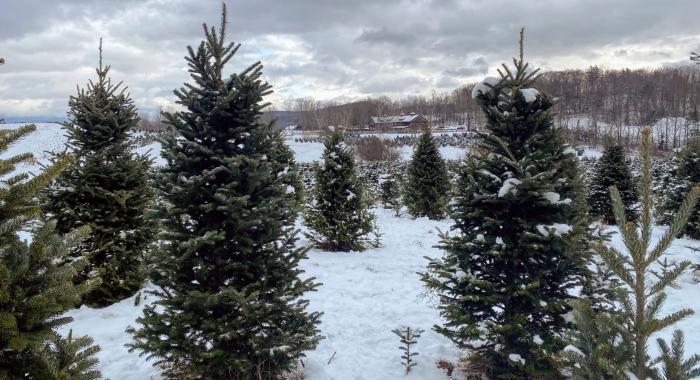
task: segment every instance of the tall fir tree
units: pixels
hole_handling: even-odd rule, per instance
[[[678,150],[674,153],[673,161],[674,165],[672,169],[673,175],[663,192],[663,197],[656,211],[659,222],[663,224],[670,224],[674,218],[675,212],[681,205],[686,195],[696,184],[700,183],[700,136],[693,136],[688,142],[686,147]],[[685,233],[690,237],[696,239],[700,239],[700,208],[695,208],[691,214],[686,225],[681,231],[681,234]]]
[[[32,177],[26,174],[15,174],[16,164],[32,159],[32,154],[21,154],[0,160],[0,248],[0,379],[44,379],[55,356],[45,351],[45,347],[56,335],[56,328],[73,320],[61,315],[79,303],[81,296],[97,284],[99,280],[78,284],[73,284],[73,277],[84,265],[84,261],[77,260],[61,264],[68,256],[71,248],[84,239],[88,232],[87,228],[78,229],[62,236],[55,233],[55,222],[40,223],[41,209],[38,202],[39,194],[63,170],[70,164],[72,157],[65,157],[44,168],[42,172]],[[35,126],[29,124],[14,131],[0,130],[0,152],[5,152],[9,145],[35,130]],[[19,238],[18,233],[27,231],[31,232],[31,243]],[[82,359],[66,355],[67,359],[77,363]],[[75,374],[85,374],[88,372],[80,370]]]
[[[434,328],[461,347],[470,348],[486,368],[484,375],[495,379],[526,379],[555,378],[559,376],[554,355],[565,347],[564,333],[571,325],[563,316],[571,310],[572,290],[583,278],[589,236],[584,184],[573,149],[565,145],[561,131],[554,125],[550,111],[555,102],[553,98],[531,87],[538,76],[523,60],[521,31],[520,57],[514,60],[514,71],[504,64],[500,79],[488,78],[474,89],[473,94],[487,117],[486,132],[479,135],[478,148],[462,166],[455,199],[451,208],[456,236],[442,235],[441,247],[446,253],[443,258],[431,260],[422,278],[428,288],[438,294],[440,311],[446,323]]]
[[[593,245],[597,252],[613,272],[627,287],[622,302],[634,352],[633,374],[639,379],[646,379],[654,374],[647,350],[648,341],[652,334],[670,326],[693,313],[693,309],[682,309],[662,317],[658,314],[666,299],[665,288],[673,283],[691,264],[686,261],[678,263],[674,268],[660,275],[656,274],[658,281],[651,281],[654,273],[651,269],[651,265],[661,259],[675,238],[685,226],[700,195],[700,187],[695,186],[685,198],[662,238],[652,247],[651,238],[653,222],[652,213],[653,208],[652,193],[651,158],[652,140],[650,128],[646,128],[642,133],[640,153],[642,161],[642,174],[640,182],[641,208],[640,223],[627,222],[624,203],[618,190],[613,186],[610,190],[614,213],[626,252],[620,252],[616,248],[601,244]]]
[[[604,150],[602,155],[596,164],[589,188],[589,193],[588,200],[590,207],[590,213],[595,217],[602,218],[606,223],[611,224],[615,223],[611,202],[608,190],[610,186],[617,186],[625,206],[626,216],[631,220],[636,220],[636,212],[635,208],[638,200],[636,185],[625,159],[624,147],[611,138],[607,138],[604,144]]]
[[[407,169],[407,180],[404,195],[404,201],[410,214],[415,217],[425,216],[431,219],[440,219],[444,218],[450,197],[450,191],[451,185],[446,165],[432,136],[430,130],[426,128],[419,140]]]
[[[133,102],[120,83],[114,84],[108,77],[110,67],[102,65],[102,42],[100,41],[100,57],[96,83],[90,81],[86,89],[79,89],[77,95],[71,97],[69,103],[69,122],[65,124],[68,134],[68,144],[76,158],[75,162],[60,175],[48,194],[47,210],[58,223],[59,232],[64,233],[78,227],[87,226],[91,228],[90,236],[81,244],[74,248],[71,257],[85,257],[88,264],[77,276],[77,283],[96,275],[102,279],[102,284],[84,297],[84,302],[93,306],[105,306],[132,296],[141,288],[145,279],[143,260],[156,232],[156,222],[146,214],[154,202],[154,193],[148,177],[150,158],[133,153],[134,146],[129,137],[139,120]]]
[[[224,77],[224,69],[241,45],[225,42],[226,10],[224,5],[220,29],[204,27],[206,39],[195,49],[188,47],[187,63],[193,80],[175,93],[185,110],[164,114],[178,135],[164,139],[162,153],[168,164],[157,174],[157,186],[164,203],[159,212],[163,228],[161,238],[164,242],[156,257],[152,278],[158,300],[145,307],[143,316],[138,319],[139,327],[129,329],[134,338],[131,349],[157,359],[157,364],[166,368],[165,376],[174,378],[275,379],[296,365],[305,350],[313,349],[320,339],[317,328],[321,314],[306,311],[308,302],[300,297],[317,287],[313,278],[300,279],[299,261],[306,257],[306,249],[295,247],[296,237],[295,223],[297,198],[294,185],[296,170],[291,161],[291,152],[283,147],[277,131],[259,119],[264,108],[263,97],[271,93],[270,86],[262,80],[262,65],[258,62],[239,73]]]
[[[305,213],[305,223],[310,230],[307,237],[323,249],[331,251],[363,251],[369,246],[375,246],[378,242],[378,237],[376,233],[375,216],[369,209],[365,197],[363,185],[356,173],[354,153],[344,142],[343,132],[335,131],[326,137],[324,141],[325,149],[322,156],[323,163],[317,170],[313,198]]]

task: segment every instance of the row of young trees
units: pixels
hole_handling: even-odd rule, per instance
[[[310,203],[306,208],[304,215],[305,223],[310,230],[307,237],[319,247],[331,251],[361,251],[369,247],[376,247],[379,243],[379,237],[374,221],[376,216],[370,211],[365,192],[364,185],[356,173],[354,153],[344,142],[343,133],[336,131],[326,137],[324,142],[325,148],[322,157],[322,164],[316,171],[316,179]],[[403,175],[395,171],[386,176],[381,185],[381,199],[383,204],[393,209],[399,215],[402,205],[406,204],[409,214],[415,217],[427,217],[431,219],[441,219],[446,216],[447,206],[452,191],[451,184],[446,165],[428,129],[422,135],[407,169],[405,185]]]
[[[100,58],[96,81],[70,99],[68,131],[71,151],[55,157],[53,164],[37,177],[9,176],[17,164],[31,157],[25,154],[0,161],[0,175],[5,175],[0,193],[0,375],[11,378],[89,379],[99,377],[90,338],[59,337],[55,328],[70,321],[61,314],[80,303],[99,307],[125,299],[140,289],[147,276],[155,286],[156,302],[146,306],[137,326],[128,329],[135,339],[129,347],[157,360],[168,378],[278,379],[294,368],[304,353],[319,344],[320,313],[308,311],[303,295],[319,286],[313,278],[302,279],[299,264],[309,248],[296,247],[295,219],[301,207],[301,187],[292,152],[269,123],[259,121],[271,86],[262,81],[262,64],[256,63],[240,73],[224,76],[224,69],[241,45],[225,42],[226,7],[220,29],[204,27],[206,39],[186,57],[192,81],[175,92],[182,110],[164,114],[175,133],[164,136],[162,153],[167,163],[153,178],[158,198],[148,182],[148,158],[133,154],[128,132],[137,124],[135,108],[120,84],[112,84]],[[606,246],[591,234],[584,183],[573,150],[566,145],[550,114],[555,100],[531,87],[539,77],[524,61],[521,53],[512,70],[504,65],[500,78],[477,86],[473,93],[488,122],[477,149],[462,165],[453,202],[448,205],[450,183],[444,163],[429,132],[423,134],[408,168],[405,202],[411,215],[439,219],[449,213],[455,221],[455,235],[443,235],[444,259],[431,260],[421,279],[438,295],[440,310],[447,323],[435,328],[461,347],[472,349],[471,363],[490,379],[560,378],[560,352],[569,342],[582,354],[568,356],[572,373],[582,378],[617,378],[618,373],[632,373],[641,379],[660,375],[646,352],[649,335],[691,313],[687,309],[658,319],[666,288],[689,264],[684,262],[649,286],[649,265],[660,258],[691,215],[700,191],[693,187],[657,248],[649,249],[651,225],[650,133],[642,138],[641,210],[632,218],[618,189],[612,188],[612,212],[629,251],[626,255]],[[328,137],[311,204],[304,210],[311,240],[326,250],[361,250],[378,242],[366,236],[377,230],[355,170],[353,156],[337,132]],[[662,344],[664,369],[689,377],[697,370]],[[0,150],[32,131],[32,126],[0,134]],[[593,341],[572,331],[573,323],[606,332]],[[19,238],[21,229],[31,230],[31,243]],[[616,295],[604,305],[594,294]],[[620,356],[613,366],[606,350]],[[690,169],[679,166],[678,172],[685,176]],[[583,296],[573,296],[580,286]]]
[[[551,115],[554,99],[531,88],[537,78],[537,71],[530,71],[520,55],[512,71],[504,65],[502,78],[488,81],[474,92],[488,119],[488,132],[481,133],[478,148],[462,165],[453,195],[441,158],[428,131],[423,134],[407,170],[404,190],[400,189],[401,174],[390,173],[381,185],[384,205],[400,211],[402,200],[411,215],[440,219],[447,210],[455,221],[456,236],[443,235],[442,246],[447,256],[432,261],[422,277],[427,287],[439,295],[441,313],[448,323],[435,329],[471,352],[466,369],[472,375],[501,379],[562,378],[564,368],[576,379],[617,379],[622,378],[689,379],[700,374],[700,356],[683,357],[683,332],[676,331],[670,344],[658,339],[661,356],[651,359],[646,351],[651,335],[692,314],[690,309],[679,310],[666,317],[658,317],[666,296],[664,291],[691,263],[679,262],[660,272],[653,270],[676,235],[685,232],[692,237],[698,196],[697,150],[693,144],[679,151],[672,186],[673,196],[666,196],[657,211],[670,227],[655,247],[650,246],[652,219],[651,155],[653,147],[649,128],[642,135],[642,175],[638,182],[631,174],[621,143],[610,137],[595,168],[588,192],[574,152],[564,141],[562,130],[554,127]],[[347,203],[362,189],[354,175],[354,160],[337,132],[327,138],[323,166],[319,172],[309,224],[328,250],[363,249],[364,245],[348,246],[373,229],[352,225],[366,209],[366,203]],[[627,253],[606,246],[607,235],[595,235],[589,226],[596,219],[619,226]],[[336,236],[345,236],[346,243],[331,244]],[[313,222],[318,218],[324,221],[323,228]],[[353,233],[338,233],[348,226]],[[451,205],[446,207],[450,195],[455,196]],[[322,218],[317,210],[328,210]]]

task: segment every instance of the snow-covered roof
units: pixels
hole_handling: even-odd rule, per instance
[[[378,124],[409,123],[422,116],[416,113],[412,113],[407,115],[385,116],[375,117],[371,117],[373,123]]]

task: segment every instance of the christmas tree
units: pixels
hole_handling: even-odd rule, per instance
[[[432,136],[429,129],[426,129],[419,139],[411,160],[407,168],[407,181],[405,189],[404,201],[410,214],[415,217],[426,216],[430,219],[440,219],[445,217],[446,207],[449,201],[450,183],[446,165]]]
[[[153,191],[148,179],[149,159],[132,153],[134,146],[128,135],[138,123],[138,117],[132,101],[120,83],[114,84],[108,77],[110,66],[102,66],[102,50],[100,41],[100,63],[96,70],[97,79],[69,99],[69,121],[65,126],[68,132],[68,144],[76,157],[75,162],[60,175],[48,195],[47,210],[58,223],[59,232],[64,233],[81,226],[89,226],[91,230],[90,236],[81,244],[74,248],[71,257],[86,257],[88,264],[78,275],[76,281],[80,282],[92,276],[100,276],[102,284],[84,297],[84,302],[96,306],[105,306],[132,296],[141,288],[144,280],[143,258],[156,233],[156,223],[145,214],[153,203]]]
[[[652,198],[651,157],[652,141],[650,128],[644,128],[640,153],[642,160],[642,175],[640,184],[641,206],[640,226],[632,222],[627,222],[624,203],[619,192],[614,186],[610,189],[614,213],[627,252],[621,252],[614,248],[603,244],[593,245],[597,252],[619,279],[627,286],[622,303],[634,351],[633,374],[639,379],[646,379],[654,374],[647,350],[647,343],[651,335],[694,313],[692,309],[683,309],[662,317],[658,315],[666,299],[665,288],[674,282],[690,266],[690,262],[685,261],[676,264],[675,268],[660,275],[656,274],[658,281],[650,281],[653,274],[651,265],[661,259],[675,238],[685,226],[700,195],[700,187],[694,187],[682,202],[677,214],[673,217],[670,225],[660,240],[652,248],[651,244],[653,203]]]
[[[399,216],[401,209],[401,194],[402,190],[401,187],[402,179],[396,167],[390,166],[387,174],[380,178],[380,182],[381,200],[384,207],[394,210],[396,216]]]
[[[103,376],[96,368],[98,360],[93,356],[101,350],[99,346],[93,346],[93,339],[87,336],[74,338],[71,329],[65,339],[57,333],[45,346],[42,355],[46,360],[47,364],[45,373],[41,374],[42,378],[61,380],[94,380],[99,379]]]
[[[654,380],[686,380],[697,379],[700,375],[700,355],[695,354],[686,359],[684,356],[684,344],[685,346],[684,333],[680,330],[675,330],[670,345],[662,339],[658,338],[657,340],[661,353],[660,357],[655,360],[655,363],[660,363],[664,366],[660,369],[655,367],[651,378]]]
[[[627,217],[631,220],[636,220],[635,206],[637,202],[637,196],[636,185],[625,160],[624,147],[610,138],[605,141],[603,154],[596,163],[594,173],[590,183],[588,200],[590,207],[590,211],[591,215],[602,218],[607,223],[612,225],[615,221],[611,201],[609,195],[609,186],[617,186],[624,203]]]
[[[610,380],[625,379],[632,366],[633,351],[630,344],[629,333],[626,329],[620,313],[614,312],[605,312],[595,309],[589,299],[574,302],[573,316],[576,327],[570,331],[569,343],[574,349],[564,350],[564,356],[570,363],[571,378],[578,380]]]
[[[674,213],[681,205],[687,193],[692,189],[695,184],[700,183],[700,136],[695,136],[688,141],[687,146],[675,152],[673,160],[674,165],[672,169],[673,175],[663,192],[663,197],[657,209],[658,222],[662,224],[671,224],[674,217]],[[691,214],[686,224],[680,233],[685,233],[690,237],[696,239],[700,239],[700,208],[695,208]]]
[[[469,348],[489,378],[508,379],[556,378],[558,374],[555,356],[566,345],[562,335],[571,326],[563,316],[571,310],[572,289],[580,282],[583,275],[589,236],[584,184],[573,149],[565,145],[561,131],[554,126],[551,113],[555,99],[531,87],[538,76],[522,59],[522,31],[520,57],[514,60],[514,71],[504,65],[499,78],[489,78],[475,87],[473,94],[487,117],[487,132],[479,134],[478,149],[462,164],[456,195],[451,210],[456,236],[443,235],[441,246],[446,252],[444,258],[431,260],[422,278],[428,288],[439,295],[439,309],[447,323],[434,329],[452,340],[460,347]]]
[[[71,157],[65,157],[56,161],[33,178],[26,174],[15,174],[16,164],[32,159],[32,154],[22,154],[0,160],[1,185],[0,193],[0,378],[19,379],[33,378],[41,380],[55,357],[45,351],[46,344],[56,337],[56,328],[70,322],[71,318],[61,316],[64,312],[78,304],[82,295],[98,284],[99,280],[74,285],[73,278],[85,264],[81,259],[62,264],[68,256],[71,249],[84,239],[88,232],[87,228],[78,229],[62,236],[55,233],[55,222],[40,223],[41,209],[37,201],[40,193],[56,176],[70,164]],[[13,131],[7,130],[0,131],[0,152],[5,152],[9,145],[35,130],[35,126],[29,125]],[[30,230],[31,244],[19,238],[18,232]]]
[[[188,48],[187,62],[193,81],[175,92],[184,111],[164,114],[178,135],[164,139],[162,153],[168,164],[157,174],[157,187],[164,201],[159,213],[163,228],[161,249],[157,252],[151,277],[158,300],[145,307],[143,316],[138,319],[139,327],[128,329],[135,336],[131,348],[158,360],[157,364],[165,368],[167,377],[241,379],[277,378],[296,365],[305,350],[313,349],[320,339],[317,328],[320,314],[306,312],[307,301],[301,298],[304,293],[316,288],[313,277],[301,280],[299,262],[306,257],[306,249],[296,248],[295,205],[298,199],[292,184],[297,175],[288,150],[281,147],[281,140],[270,124],[262,123],[260,117],[265,104],[262,98],[271,92],[268,84],[262,81],[262,65],[258,62],[238,74],[224,75],[224,69],[241,46],[225,42],[226,14],[224,6],[221,29],[204,27],[206,38],[196,49]]]
[[[562,353],[573,379],[582,380],[597,380],[601,379],[612,380],[626,378],[633,365],[633,352],[630,333],[626,316],[620,305],[624,297],[623,284],[609,267],[595,255],[589,263],[590,273],[585,279],[581,293],[581,299],[572,301],[572,312],[575,328],[568,330],[568,343],[571,347]],[[595,244],[605,244],[610,234],[604,234],[603,229],[599,227],[599,239]]]
[[[353,151],[344,144],[342,132],[336,131],[326,137],[324,141],[325,149],[322,157],[323,163],[316,173],[316,182],[312,196],[313,200],[305,212],[305,223],[311,231],[306,235],[321,248],[330,251],[362,251],[368,247],[377,244],[376,238],[372,240],[371,235],[376,235],[374,222],[375,216],[369,210],[365,198],[363,186],[357,176]]]
[[[284,136],[280,133],[274,133],[272,137],[274,140],[273,149],[268,155],[272,161],[285,164],[291,169],[287,171],[285,176],[280,176],[279,180],[286,186],[288,192],[294,195],[294,201],[293,208],[294,212],[298,212],[303,209],[304,199],[304,186],[301,175],[298,170],[294,157],[294,152],[284,141]]]

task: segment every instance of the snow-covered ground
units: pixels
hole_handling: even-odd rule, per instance
[[[21,153],[32,152],[37,160],[37,164],[27,163],[22,163],[17,166],[17,170],[21,172],[26,172],[35,173],[41,170],[40,164],[47,164],[51,157],[50,152],[61,152],[65,149],[67,138],[66,132],[61,125],[53,123],[36,123],[36,131],[30,134],[9,147],[0,157],[6,158]],[[141,154],[148,154],[154,161],[154,165],[161,165],[165,163],[160,156],[160,143],[153,143],[143,147],[137,148],[135,152]],[[25,124],[0,124],[0,129],[16,129]]]
[[[413,369],[407,379],[448,379],[434,364],[439,359],[455,360],[460,353],[449,340],[430,329],[441,320],[431,298],[425,292],[417,272],[424,270],[427,262],[424,256],[439,256],[441,251],[432,247],[438,242],[437,229],[448,230],[449,221],[431,221],[425,218],[394,217],[391,210],[377,209],[378,227],[382,234],[382,246],[365,252],[333,253],[312,249],[302,264],[306,276],[313,276],[322,284],[316,292],[307,293],[311,310],[324,312],[320,329],[324,338],[315,350],[307,353],[304,370],[307,380],[403,378],[404,370],[400,363],[399,338],[390,331],[404,325],[426,330],[416,344],[418,366]],[[89,334],[103,350],[98,355],[103,376],[113,379],[141,379],[158,378],[158,371],[136,353],[129,353],[125,345],[131,338],[123,331],[140,315],[143,305],[135,307],[133,297],[112,306],[98,310],[83,307],[68,313],[76,321],[62,328],[63,333],[73,328],[76,334]],[[306,246],[309,242],[302,238],[298,243]]]
[[[382,247],[363,252],[333,253],[312,249],[307,260],[301,262],[306,275],[316,277],[322,284],[316,292],[309,293],[310,309],[324,312],[320,329],[325,338],[315,350],[307,353],[304,371],[308,380],[377,379],[395,379],[399,378],[440,380],[448,378],[435,367],[435,362],[442,358],[453,361],[461,353],[450,341],[431,330],[432,326],[441,322],[432,297],[426,293],[416,272],[424,270],[427,261],[423,256],[436,257],[442,253],[433,247],[438,241],[437,229],[448,231],[450,220],[432,221],[422,218],[395,217],[390,210],[376,209],[379,230],[382,234]],[[158,379],[158,371],[136,353],[129,353],[125,345],[131,339],[124,331],[140,315],[142,306],[134,306],[134,299],[130,298],[118,304],[99,310],[84,307],[67,313],[76,320],[62,329],[66,333],[72,327],[76,333],[91,335],[104,350],[98,354],[101,369],[106,377],[114,379]],[[662,315],[667,315],[680,309],[689,307],[700,313],[700,285],[693,282],[691,273],[687,272],[680,279],[676,288],[670,288]],[[390,331],[403,325],[419,328],[426,330],[416,345],[418,366],[406,377],[401,366],[398,338]],[[658,336],[669,340],[675,327],[686,331],[686,354],[700,353],[700,335],[693,332],[700,330],[700,315],[696,314],[661,332]],[[700,248],[700,241],[678,238],[669,249],[669,261],[689,260],[700,264],[700,254],[693,253],[688,247]],[[612,244],[622,251],[623,247],[619,234],[614,234]],[[653,230],[653,239],[658,240],[666,229],[658,227]],[[652,339],[649,346],[652,357],[657,354],[657,343]],[[298,244],[308,244],[303,237]]]
[[[399,378],[439,380],[448,378],[434,366],[439,358],[453,360],[461,353],[450,341],[431,330],[432,326],[441,322],[432,297],[426,294],[416,272],[424,270],[427,262],[424,256],[434,257],[442,254],[434,246],[438,241],[437,229],[448,231],[452,221],[433,221],[394,216],[389,210],[376,209],[379,231],[382,235],[382,246],[362,253],[332,253],[311,249],[308,260],[301,262],[306,275],[316,277],[322,284],[316,292],[309,293],[310,309],[324,312],[320,331],[325,338],[315,350],[307,353],[304,370],[308,380],[379,379],[395,379]],[[140,315],[143,305],[135,306],[132,298],[103,309],[80,308],[66,313],[75,318],[74,322],[62,328],[63,333],[72,328],[76,334],[92,336],[103,351],[98,354],[100,369],[106,377],[113,379],[159,379],[158,370],[136,352],[130,354],[124,345],[131,340],[125,329]],[[41,164],[48,160],[45,150],[61,151],[66,140],[58,125],[40,124],[37,131],[13,146],[3,156],[29,151],[34,152]],[[668,314],[684,307],[690,307],[700,314],[700,284],[693,283],[691,273],[685,273],[675,288],[669,290],[663,313]],[[390,330],[404,325],[426,330],[417,343],[418,366],[406,377],[400,362],[399,340]],[[686,354],[700,353],[700,317],[697,313],[674,326],[686,331]],[[700,264],[700,254],[692,252],[689,247],[700,248],[700,241],[680,239],[674,242],[669,251],[673,260],[689,260]],[[296,143],[289,138],[289,142],[299,162],[310,162],[320,158],[323,147],[321,143]],[[158,159],[159,144],[152,144],[137,150]],[[459,158],[464,154],[463,149],[442,149],[445,158]],[[39,171],[39,166],[20,166],[21,171]],[[672,333],[673,327],[662,332],[658,335],[668,340]],[[654,229],[654,238],[658,239],[665,229],[658,227]],[[620,238],[616,234],[611,242],[622,250]],[[656,354],[656,341],[651,341],[650,352]],[[401,154],[405,159],[411,153],[409,148]],[[587,155],[597,155],[596,150],[587,150]],[[5,125],[1,127],[15,129],[18,125]],[[298,244],[308,244],[304,238]],[[143,302],[153,301],[147,297]]]

